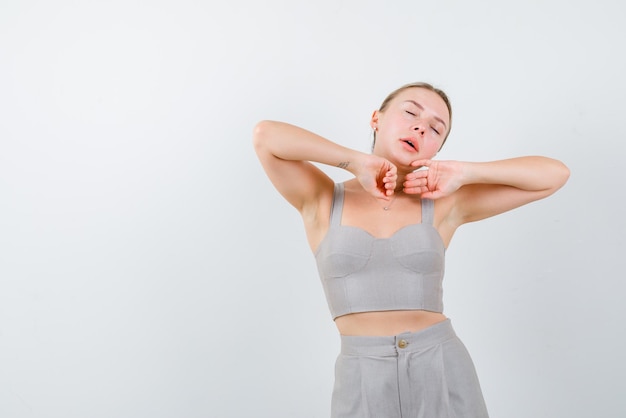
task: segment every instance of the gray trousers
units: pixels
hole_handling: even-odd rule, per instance
[[[421,331],[386,337],[341,336],[341,352],[337,359],[335,371],[335,380],[331,408],[331,418],[487,418],[488,414],[473,363],[465,347],[456,335],[449,319]]]

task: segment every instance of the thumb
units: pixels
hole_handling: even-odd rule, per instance
[[[410,165],[413,167],[430,167],[431,163],[432,165],[432,160],[427,159],[424,159],[420,160],[412,161]]]

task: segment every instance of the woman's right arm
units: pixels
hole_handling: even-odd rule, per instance
[[[396,168],[386,160],[341,146],[309,131],[290,124],[273,121],[262,121],[257,124],[254,130],[253,143],[260,161],[272,183],[288,202],[301,212],[309,205],[318,201],[323,194],[332,193],[333,180],[310,162],[315,162],[346,169],[356,176],[364,187],[376,197],[386,198],[391,193],[386,190],[395,188]]]

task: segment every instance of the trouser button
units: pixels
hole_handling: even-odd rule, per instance
[[[406,340],[402,339],[398,342],[398,347],[402,349],[406,348],[408,344],[408,342]]]

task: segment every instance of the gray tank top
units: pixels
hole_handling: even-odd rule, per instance
[[[422,214],[422,223],[407,225],[388,238],[377,238],[358,227],[341,225],[344,196],[344,184],[338,182],[335,186],[330,218],[330,227],[315,253],[316,262],[331,313],[333,319],[351,313],[375,311],[406,310],[424,310],[436,312],[443,312],[442,292],[445,258],[445,246],[438,232],[433,225],[434,201],[426,199],[421,200]]]

